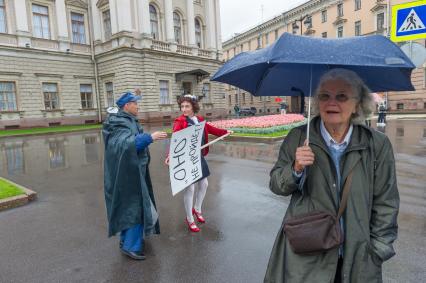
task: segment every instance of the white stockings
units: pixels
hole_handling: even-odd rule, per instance
[[[208,181],[207,178],[202,179],[196,183],[189,186],[184,190],[184,202],[185,210],[188,222],[190,223],[194,222],[194,219],[192,213],[192,208],[195,208],[196,211],[200,213],[202,212],[202,205],[204,198],[205,197],[208,185]],[[195,206],[193,206],[193,202],[195,187],[198,183],[198,188],[196,191],[196,195]]]

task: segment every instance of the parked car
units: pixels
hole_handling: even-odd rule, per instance
[[[249,107],[251,108],[241,108],[239,112],[240,116],[244,115],[245,116],[255,116],[255,115],[257,111],[258,110],[254,107]]]

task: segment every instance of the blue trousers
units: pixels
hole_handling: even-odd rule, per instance
[[[121,231],[120,238],[120,239],[123,244],[122,249],[132,252],[139,252],[143,250],[144,239],[143,232],[143,226],[142,224],[138,224],[128,229]]]

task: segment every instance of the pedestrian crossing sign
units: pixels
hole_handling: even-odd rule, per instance
[[[395,42],[413,40],[424,38],[426,38],[426,0],[420,0],[422,1],[411,2],[392,6],[392,21],[391,36],[391,40]]]

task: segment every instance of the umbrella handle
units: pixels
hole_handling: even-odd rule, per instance
[[[311,112],[310,114],[311,106],[311,96],[309,96],[308,101],[308,113],[307,130],[307,143],[309,146],[309,140],[310,134],[309,136],[310,130],[310,118]]]
[[[310,87],[309,91],[308,106],[308,113],[307,130],[307,143],[309,146],[309,140],[310,134],[309,136],[310,130],[310,123],[311,109],[311,105],[312,87],[312,79],[313,75],[312,64],[310,66]]]

